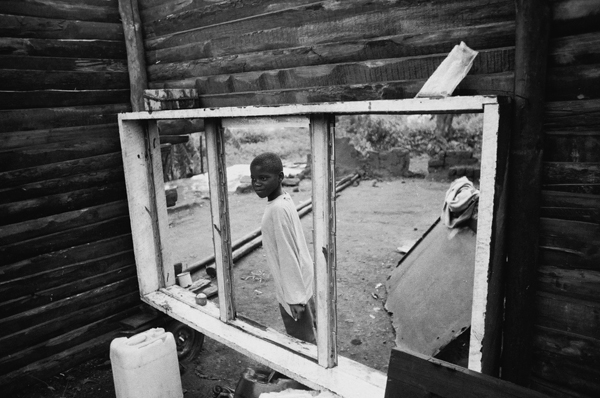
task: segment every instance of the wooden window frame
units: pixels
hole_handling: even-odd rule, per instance
[[[434,99],[411,99],[248,107],[209,108],[123,113],[118,118],[133,240],[140,294],[142,301],[214,339],[250,357],[315,389],[326,389],[344,397],[384,397],[386,374],[337,354],[335,218],[334,131],[335,115],[362,114],[401,114],[484,113],[478,228],[473,296],[471,343],[468,368],[493,374],[498,358],[502,313],[501,277],[504,260],[504,203],[506,179],[507,131],[501,132],[501,109],[504,105],[496,97],[471,96]],[[232,256],[222,123],[233,122],[236,118],[293,117],[299,116],[310,118],[313,179],[312,184],[314,260],[315,264],[315,296],[318,326],[317,345],[308,344],[265,327],[236,319],[232,285]],[[163,243],[168,231],[168,224],[157,121],[167,119],[205,119],[209,181],[211,193],[210,199],[219,301],[219,306],[211,302],[204,306],[197,305],[193,293],[176,285],[170,250]]]

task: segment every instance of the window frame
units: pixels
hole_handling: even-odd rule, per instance
[[[500,116],[504,103],[491,95],[432,99],[426,98],[246,107],[208,108],[122,113],[118,117],[134,250],[140,294],[142,301],[226,345],[314,388],[330,390],[344,397],[383,397],[386,381],[385,374],[354,361],[337,355],[336,270],[336,227],[334,153],[334,121],[336,115],[361,114],[404,114],[483,113],[483,133],[478,228],[476,248],[469,369],[490,374],[497,365],[502,313],[501,275],[504,258],[504,217],[508,134]],[[226,175],[223,124],[240,119],[268,117],[300,117],[310,118],[312,171],[313,232],[315,271],[315,296],[318,330],[316,347],[261,326],[236,318],[232,280],[232,253]],[[167,235],[168,224],[157,121],[165,119],[204,119],[206,140],[209,181],[211,214],[219,299],[219,307],[210,301],[206,306],[197,306],[193,293],[176,285],[170,250],[163,242]]]

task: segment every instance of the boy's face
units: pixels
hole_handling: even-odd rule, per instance
[[[262,165],[257,164],[250,167],[252,184],[254,190],[259,197],[262,198],[268,197],[268,200],[272,200],[281,195],[281,183],[283,179],[283,172],[274,172],[269,170]]]

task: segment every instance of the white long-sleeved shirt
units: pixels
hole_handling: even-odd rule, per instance
[[[306,304],[313,294],[313,283],[314,275],[313,264],[304,235],[298,214],[292,199],[288,193],[284,193],[268,203],[263,216],[261,225],[263,246],[265,250],[268,265],[274,280],[277,301],[283,306],[287,313],[291,315],[290,304]]]

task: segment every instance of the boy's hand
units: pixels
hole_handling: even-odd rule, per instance
[[[293,304],[291,305],[290,306],[291,314],[295,321],[299,320],[302,316],[305,310],[305,305],[301,304]]]

